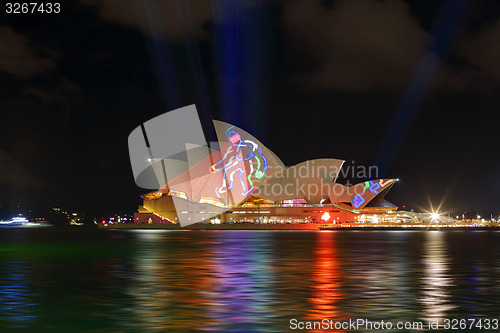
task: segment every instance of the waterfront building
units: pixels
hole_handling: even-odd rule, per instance
[[[134,223],[182,223],[189,224],[194,222],[225,223],[317,223],[329,224],[379,222],[395,220],[397,207],[383,198],[398,179],[375,179],[348,186],[337,183],[337,178],[345,161],[340,159],[326,158],[309,160],[287,168],[280,158],[249,133],[233,125],[219,121],[213,121],[218,139],[218,149],[197,145],[187,145],[184,158],[172,159],[156,159],[150,161],[160,184],[164,184],[160,189],[143,195],[143,203],[134,215]]]

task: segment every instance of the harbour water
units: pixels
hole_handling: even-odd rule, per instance
[[[326,319],[336,322],[361,319],[390,322],[423,322],[423,331],[436,332],[427,328],[429,323],[439,322],[443,332],[445,319],[472,320],[500,318],[500,232],[494,231],[215,231],[49,229],[9,229],[0,231],[0,332],[190,332],[201,331],[224,332],[292,332],[289,322],[317,322]],[[475,327],[464,331],[477,332],[486,330]],[[360,327],[358,332],[375,332]],[[327,332],[332,330],[311,329],[316,332]],[[393,331],[422,331],[417,329]]]

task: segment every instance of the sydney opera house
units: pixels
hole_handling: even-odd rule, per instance
[[[246,131],[224,122],[214,121],[215,131],[218,139],[218,143],[206,144],[184,142],[184,151],[180,154],[159,158],[147,147],[149,154],[147,160],[151,174],[155,177],[153,187],[158,186],[156,190],[143,195],[143,203],[134,217],[135,223],[177,223],[182,226],[198,222],[213,223],[321,223],[326,224],[359,223],[394,211],[398,208],[383,198],[394,184],[397,179],[380,179],[365,181],[352,186],[346,186],[335,182],[345,161],[331,158],[309,160],[287,168],[279,157]],[[139,185],[140,173],[132,165]],[[129,139],[129,148],[131,145],[134,131]],[[142,135],[147,132],[142,128]]]

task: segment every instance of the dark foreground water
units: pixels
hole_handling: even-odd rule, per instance
[[[337,232],[253,231],[99,231],[45,229],[41,230],[1,229],[0,234],[0,332],[186,332],[201,331],[224,332],[293,332],[289,320],[307,321],[363,319],[391,322],[424,322],[424,331],[435,332],[428,329],[428,321],[451,319],[490,320],[490,331],[496,332],[494,319],[500,319],[500,232],[343,231]],[[477,327],[461,330],[456,325],[457,331],[486,331]],[[361,328],[357,331],[375,331]]]

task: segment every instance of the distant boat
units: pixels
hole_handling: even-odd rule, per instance
[[[30,228],[43,227],[47,227],[51,225],[44,221],[38,222],[32,222],[28,221],[25,217],[21,216],[17,216],[7,221],[0,221],[0,227],[13,227]]]

